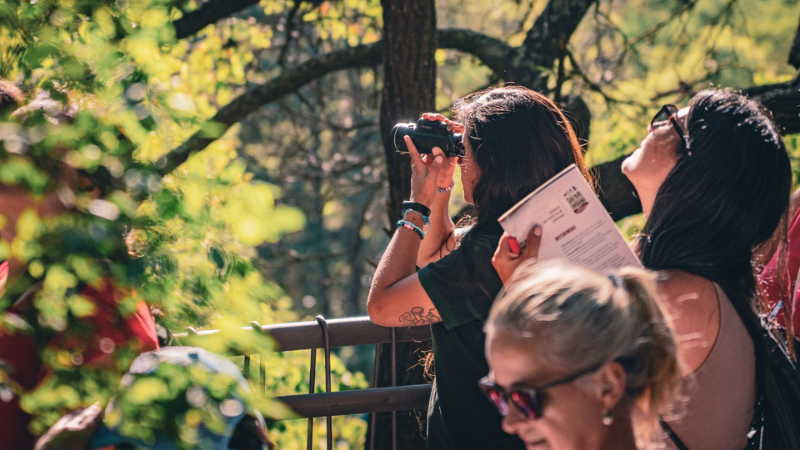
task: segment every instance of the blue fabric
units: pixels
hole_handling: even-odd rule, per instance
[[[249,386],[236,365],[226,358],[217,355],[200,348],[190,347],[165,347],[158,351],[144,353],[134,360],[129,371],[130,374],[146,374],[153,373],[160,364],[174,364],[184,366],[197,366],[210,372],[227,375],[237,380],[244,390],[249,391]],[[143,442],[123,436],[116,429],[107,427],[103,425],[92,440],[89,449],[96,449],[124,443],[128,443],[138,448],[145,448],[155,450],[179,450],[179,447],[170,436],[157,436],[155,444],[149,445]],[[243,407],[239,415],[231,417],[223,416],[227,421],[225,433],[221,435],[216,434],[202,424],[198,428],[198,442],[193,448],[213,450],[227,450],[230,438],[236,426],[245,415],[249,414],[257,418],[262,427],[266,425],[258,411],[245,411]],[[129,388],[129,383],[123,378],[122,389]],[[230,397],[241,402],[241,398],[234,394]],[[112,399],[109,409],[113,407],[114,403]],[[262,450],[267,448],[263,445]]]

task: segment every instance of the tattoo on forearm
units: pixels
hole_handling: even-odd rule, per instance
[[[399,321],[406,326],[414,326],[430,324],[440,322],[441,318],[438,314],[436,308],[431,308],[426,315],[424,307],[413,307],[410,311],[403,314],[399,317]]]

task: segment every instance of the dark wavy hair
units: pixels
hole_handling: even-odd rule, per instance
[[[524,197],[571,164],[575,164],[587,180],[592,180],[583,160],[582,151],[572,126],[555,103],[542,94],[520,86],[503,86],[474,93],[458,101],[453,108],[455,119],[465,125],[465,137],[472,151],[474,161],[480,172],[473,193],[474,204],[478,212],[474,231],[497,225],[497,219]],[[469,233],[464,237],[463,246],[469,239]]]
[[[792,181],[790,161],[781,137],[770,113],[760,104],[739,94],[724,90],[704,90],[693,97],[688,120],[688,147],[683,149],[676,164],[658,191],[651,212],[638,243],[639,258],[645,267],[652,270],[676,269],[706,278],[718,284],[728,296],[754,341],[759,392],[765,395],[766,429],[774,425],[780,400],[771,395],[765,336],[758,316],[759,308],[756,281],[752,266],[753,250],[770,238],[781,223],[785,226]],[[766,432],[766,438],[771,439],[782,434]]]
[[[751,302],[756,296],[756,283],[751,264],[753,249],[769,239],[787,214],[792,183],[791,166],[783,141],[770,114],[762,105],[739,94],[724,90],[706,90],[695,95],[691,102],[688,120],[688,148],[682,149],[678,161],[659,189],[638,245],[639,257],[644,265],[653,270],[676,269],[707,278],[719,284],[734,302],[746,301],[752,309],[757,306]]]

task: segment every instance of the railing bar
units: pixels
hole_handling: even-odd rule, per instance
[[[276,352],[311,349],[311,368],[309,382],[309,394],[315,396],[316,356],[316,349],[322,347],[326,349],[326,392],[330,393],[330,371],[329,356],[331,347],[371,344],[376,344],[375,374],[372,385],[378,387],[381,344],[391,343],[391,378],[392,388],[397,387],[397,342],[421,341],[430,339],[430,328],[426,326],[403,328],[398,329],[381,327],[371,323],[367,317],[360,318],[336,319],[329,321],[322,318],[328,329],[322,335],[311,332],[310,327],[320,326],[318,322],[302,322],[261,326],[256,321],[241,329],[270,334],[278,346],[269,350]],[[409,403],[403,399],[395,400],[389,397],[381,397],[386,404],[376,408],[369,404],[362,405],[362,412],[372,412],[371,423],[370,450],[374,450],[376,437],[377,413],[392,411],[392,449],[397,450],[397,411],[404,411]],[[189,326],[186,333],[173,335],[177,338],[189,337],[191,341],[188,345],[197,345],[198,341],[220,333],[219,329],[198,331]],[[328,448],[331,448],[332,430],[331,416],[342,410],[327,404],[329,413],[325,414],[329,440]],[[266,394],[265,358],[260,354],[261,391]],[[309,418],[308,440],[307,444],[308,450],[313,446],[313,416],[304,415]],[[245,355],[243,372],[248,379],[252,355]],[[414,403],[413,409],[419,409],[425,406]],[[388,408],[389,403],[404,406]]]
[[[392,372],[391,375],[392,387],[396,387],[397,383],[396,359],[396,328],[391,328],[391,368]],[[392,413],[392,450],[396,450],[397,446],[397,412],[393,410]]]
[[[331,332],[331,348],[355,345],[367,345],[390,342],[391,334],[390,329],[373,324],[365,317],[346,319],[334,319],[328,321]],[[260,327],[263,332],[270,335],[275,341],[276,345],[273,351],[285,351],[304,350],[323,347],[322,337],[317,331],[319,326],[315,321],[284,324],[267,325]],[[419,326],[418,327],[400,328],[396,330],[396,342],[423,341],[430,340],[430,326]],[[175,333],[175,337],[181,339],[190,337],[188,345],[201,345],[207,339],[218,339],[219,330],[204,330],[193,333]],[[244,327],[243,330],[248,330],[253,327]]]
[[[376,344],[375,355],[374,371],[373,376],[373,388],[378,388],[379,376],[380,361],[381,353],[381,344]],[[374,450],[375,448],[376,424],[377,412],[372,412],[371,416],[370,439],[369,450]]]
[[[291,418],[284,417],[268,418],[272,420],[291,420],[300,418],[334,416],[356,414],[362,414],[366,412],[379,412],[424,410],[428,404],[432,387],[429,383],[419,385],[407,385],[395,387],[370,388],[337,392],[293,395],[274,398],[282,402],[299,416]]]
[[[249,380],[250,365],[250,361],[251,355],[247,354],[249,355],[244,355],[244,359],[243,374],[245,379]]]

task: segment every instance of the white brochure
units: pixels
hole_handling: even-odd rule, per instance
[[[642,267],[617,228],[614,222],[577,167],[573,164],[552,178],[522,200],[498,219],[502,227],[522,245],[532,227],[536,224],[541,225],[543,233],[539,254],[539,260],[563,259],[602,274],[617,268],[627,266]]]

